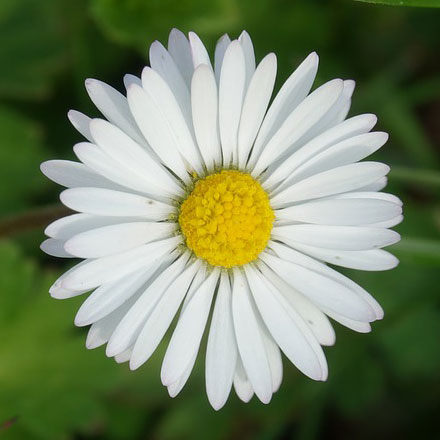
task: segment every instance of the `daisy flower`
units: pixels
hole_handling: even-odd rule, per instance
[[[125,75],[126,96],[99,80],[86,79],[86,90],[104,118],[92,118],[72,110],[68,119],[87,141],[76,144],[73,149],[80,162],[57,160],[42,163],[43,174],[66,188],[59,197],[64,205],[77,212],[48,225],[42,249],[50,255],[85,259],[62,275],[49,290],[53,298],[69,298],[92,291],[76,314],[75,325],[90,326],[86,344],[89,349],[106,344],[107,355],[136,369],[147,361],[163,339],[168,329],[173,326],[161,371],[161,379],[171,396],[177,395],[190,377],[207,326],[206,365],[206,390],[211,405],[217,410],[224,405],[233,386],[240,400],[248,402],[254,394],[266,404],[281,385],[283,370],[281,351],[303,374],[317,381],[326,381],[328,370],[322,347],[334,344],[336,336],[328,317],[357,332],[370,332],[370,323],[383,317],[382,307],[361,287],[326,264],[371,271],[392,269],[398,260],[382,248],[397,242],[400,236],[390,229],[402,220],[400,199],[382,191],[386,184],[389,166],[364,159],[387,142],[387,133],[371,132],[377,119],[372,113],[347,118],[355,83],[351,80],[334,79],[310,92],[318,69],[318,55],[312,52],[289,77],[271,102],[277,67],[277,57],[271,52],[256,65],[252,41],[245,31],[233,42],[226,34],[217,43],[213,64],[199,36],[172,30],[167,49],[157,41],[150,46],[150,67],[144,67],[141,77]]]

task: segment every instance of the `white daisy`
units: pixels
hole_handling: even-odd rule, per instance
[[[381,248],[399,241],[399,235],[390,229],[402,220],[400,199],[383,192],[389,167],[379,162],[358,162],[379,149],[389,138],[385,132],[370,132],[377,121],[374,115],[366,114],[346,119],[355,82],[336,78],[310,92],[318,68],[318,55],[311,53],[286,81],[269,106],[278,64],[272,52],[256,66],[252,42],[246,31],[234,42],[226,34],[217,43],[213,67],[202,41],[192,32],[188,39],[178,30],[171,31],[167,50],[157,41],[150,46],[150,67],[144,67],[141,78],[125,75],[126,96],[98,80],[86,80],[88,94],[105,119],[92,119],[76,111],[69,111],[70,122],[89,141],[76,144],[73,150],[81,162],[49,161],[42,164],[43,173],[58,184],[68,187],[59,197],[66,206],[79,213],[59,219],[47,227],[42,249],[50,255],[85,259],[56,280],[49,293],[56,298],[68,298],[92,291],[74,319],[77,326],[91,325],[87,339],[88,349],[107,344],[106,354],[136,369],[146,362],[163,339],[175,316],[179,315],[163,361],[161,377],[171,396],[178,395],[191,373],[212,308],[206,352],[206,387],[210,404],[217,410],[224,405],[232,388],[245,403],[254,395],[267,404],[282,382],[282,353],[304,374],[321,382],[327,379],[327,364],[321,345],[332,345],[336,338],[328,317],[358,332],[370,332],[370,322],[383,318],[381,306],[363,289],[325,263],[363,270],[385,270],[397,266],[397,259]]]

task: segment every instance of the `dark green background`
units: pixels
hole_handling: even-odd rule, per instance
[[[440,129],[440,9],[387,7],[347,1],[241,0],[0,0],[0,428],[0,439],[196,439],[348,439],[433,438],[438,436],[438,412],[440,405],[440,333],[439,286],[440,250],[439,159]],[[395,271],[378,273],[349,273],[375,295],[385,308],[385,319],[373,325],[373,333],[361,336],[336,324],[337,345],[326,349],[330,370],[328,383],[314,383],[285,362],[284,384],[267,407],[255,400],[245,406],[233,395],[224,409],[215,413],[208,404],[204,388],[204,347],[188,385],[176,399],[171,399],[160,384],[159,371],[164,345],[146,366],[135,372],[106,358],[103,349],[88,352],[84,346],[86,330],[73,327],[73,318],[82,298],[59,301],[50,298],[46,289],[67,266],[66,262],[45,256],[38,249],[44,225],[58,215],[57,195],[61,188],[45,180],[38,170],[40,161],[52,158],[73,158],[72,145],[81,139],[68,122],[65,114],[71,107],[97,116],[82,85],[85,77],[97,77],[122,90],[123,73],[139,73],[147,61],[148,47],[155,38],[165,42],[171,27],[197,31],[212,52],[216,39],[225,31],[236,37],[244,27],[252,35],[258,59],[271,50],[277,53],[279,62],[278,86],[309,52],[316,49],[322,59],[317,84],[334,77],[353,78],[358,82],[351,113],[372,112],[379,116],[378,129],[390,132],[390,142],[374,157],[392,165],[389,189],[405,202],[405,222],[397,228],[404,238],[392,249],[402,262]]]

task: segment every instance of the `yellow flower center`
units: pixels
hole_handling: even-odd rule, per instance
[[[230,170],[224,170],[198,181],[188,198],[182,203],[179,218],[179,223],[186,240],[187,246],[198,256],[214,266],[230,267],[245,264],[255,260],[264,249],[269,239],[274,218],[274,213],[270,205],[268,196],[259,183],[248,174]]]

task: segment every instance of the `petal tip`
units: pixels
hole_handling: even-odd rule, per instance
[[[179,35],[184,35],[182,31],[181,31],[177,28],[173,27],[170,32],[170,36]]]
[[[79,114],[81,112],[77,112],[79,111],[73,109],[69,109],[67,113],[67,116],[70,122],[73,124],[72,120],[76,117],[75,116]]]
[[[92,78],[87,78],[84,83],[86,88],[89,93],[93,93],[96,89],[96,86],[99,85],[100,81]]]
[[[268,393],[261,394],[258,396],[260,400],[263,404],[269,404],[272,399],[272,392]]]
[[[314,51],[310,53],[306,59],[312,64],[317,65],[319,62],[319,56],[317,52],[315,51]]]
[[[40,170],[42,174],[49,178],[50,170],[50,166],[52,162],[53,164],[53,160],[49,160],[42,162],[40,165]]]
[[[225,40],[227,41],[231,39],[230,38],[228,34],[227,33],[223,34],[219,39],[218,38],[217,45],[221,43]]]
[[[78,327],[83,327],[91,324],[91,322],[90,322],[78,312],[74,320],[74,325]]]
[[[142,363],[132,357],[129,362],[129,367],[131,371],[134,371],[138,369],[142,364]]]
[[[208,399],[210,404],[215,411],[219,411],[224,406],[226,401],[223,399],[210,398],[208,395]]]
[[[178,394],[178,391],[180,390],[172,388],[171,385],[167,387],[167,389],[168,393],[171,398],[175,398]]]
[[[85,345],[87,349],[91,350],[99,347],[101,345],[95,341],[91,338],[87,338],[86,341]]]
[[[108,358],[109,356],[109,358],[117,356],[121,351],[113,342],[112,344],[112,340],[111,337],[107,344],[105,353]]]

